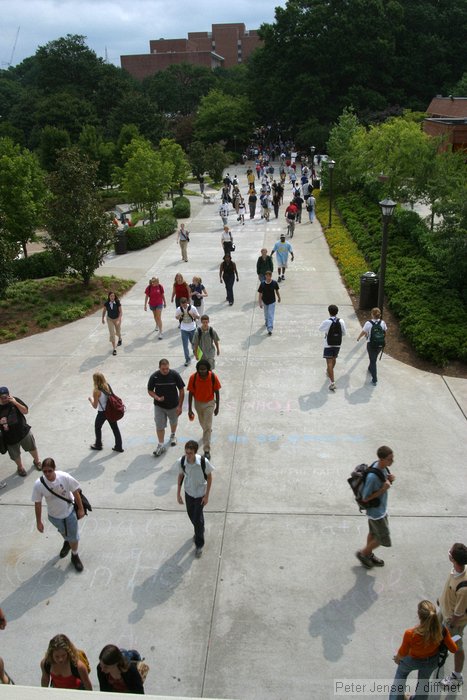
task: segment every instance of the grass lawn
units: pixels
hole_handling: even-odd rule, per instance
[[[84,287],[81,281],[70,277],[53,277],[36,280],[27,280],[9,285],[4,298],[0,302],[0,344],[41,332],[45,330],[61,326],[86,316],[101,308],[106,300],[108,291],[113,290],[120,297],[134,285],[134,281],[112,277],[92,277],[88,288]]]

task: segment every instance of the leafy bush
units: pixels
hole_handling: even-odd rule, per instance
[[[467,338],[465,332],[467,325],[467,310],[459,293],[452,288],[444,273],[425,257],[423,243],[427,228],[415,213],[396,210],[390,224],[385,289],[390,308],[400,320],[400,328],[420,356],[441,366],[445,365],[451,360],[467,361]],[[369,267],[375,271],[379,269],[382,224],[379,206],[373,202],[369,202],[356,193],[336,197],[336,206],[349,234],[362,253]],[[335,245],[334,238],[345,241],[344,234],[340,229],[343,224],[336,224],[326,235],[330,242],[331,252],[336,256],[344,278],[349,286],[353,286],[349,280],[356,274],[355,261],[347,244]],[[326,206],[326,198],[319,197],[317,204],[317,213]],[[360,273],[364,271],[364,263]]]
[[[183,196],[181,196],[174,199],[173,214],[177,219],[186,218],[190,217],[191,207],[190,202],[188,198]]]
[[[167,237],[175,231],[176,227],[176,221],[171,213],[171,216],[165,215],[158,219],[155,223],[139,227],[132,227],[127,230],[127,244],[128,250],[138,250],[149,246],[157,241]]]
[[[44,251],[33,254],[27,258],[14,260],[12,264],[12,271],[14,278],[18,280],[37,279],[41,279],[47,277],[63,275],[66,269],[66,264],[58,255],[48,251]]]

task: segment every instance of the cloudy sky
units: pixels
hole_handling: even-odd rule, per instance
[[[0,0],[1,29],[0,34],[0,56],[1,68],[20,63],[25,58],[34,54],[38,47],[67,34],[80,34],[87,37],[87,45],[103,58],[107,57],[109,62],[120,65],[120,55],[149,53],[149,39],[168,38],[185,38],[189,31],[210,31],[212,23],[244,22],[247,29],[256,29],[264,22],[273,22],[275,6],[286,6],[286,0],[160,0]]]

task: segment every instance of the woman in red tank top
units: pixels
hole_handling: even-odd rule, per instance
[[[41,687],[53,687],[71,689],[79,689],[92,690],[92,686],[86,665],[80,657],[83,653],[78,650],[65,635],[59,634],[51,639],[45,655],[40,664],[42,674],[41,679]]]

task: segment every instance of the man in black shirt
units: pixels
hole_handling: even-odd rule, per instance
[[[281,300],[278,283],[272,279],[272,271],[265,271],[265,280],[260,285],[258,289],[259,297],[259,306],[264,309],[264,315],[265,323],[269,336],[272,334],[274,319],[276,296],[279,304]]]
[[[159,363],[159,370],[155,372],[150,376],[147,387],[148,393],[154,400],[154,418],[156,426],[156,431],[158,439],[158,445],[153,454],[157,457],[163,454],[166,450],[164,443],[165,430],[168,418],[171,428],[170,443],[173,447],[177,442],[175,434],[178,422],[178,418],[182,411],[185,392],[184,388],[185,384],[178,372],[171,370],[167,359],[161,359]]]
[[[29,426],[26,421],[25,417],[28,413],[28,407],[21,399],[11,396],[8,387],[0,387],[0,441],[3,446],[2,451],[4,452],[8,451],[10,458],[16,463],[18,475],[24,477],[28,474],[23,467],[20,450],[28,451],[32,455],[36,469],[41,471],[41,464],[34,437]]]

